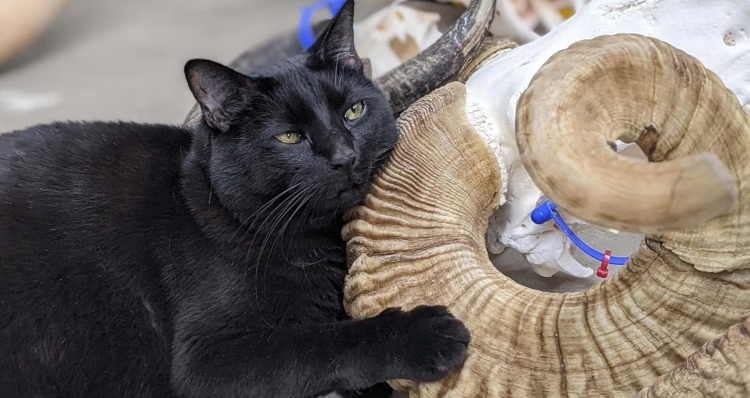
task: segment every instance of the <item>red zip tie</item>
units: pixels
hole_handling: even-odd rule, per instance
[[[611,251],[609,250],[605,250],[604,252],[604,256],[600,266],[597,271],[597,276],[601,278],[607,278],[608,274],[608,266],[610,261],[611,255]]]

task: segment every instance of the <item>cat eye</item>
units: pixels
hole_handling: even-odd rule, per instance
[[[280,134],[275,136],[276,139],[283,143],[288,144],[294,144],[298,143],[301,139],[301,138],[300,134],[291,132],[286,133]]]
[[[364,104],[362,101],[358,101],[349,108],[346,112],[344,116],[346,120],[351,121],[355,120],[360,117],[363,113],[364,109]]]

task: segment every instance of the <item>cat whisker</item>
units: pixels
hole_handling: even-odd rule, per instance
[[[304,189],[298,192],[294,195],[294,199],[288,204],[284,207],[284,210],[275,217],[273,222],[260,249],[260,253],[258,257],[258,262],[260,262],[265,247],[271,235],[276,235],[275,240],[279,237],[280,234],[275,232],[276,227],[282,220],[287,213],[299,202],[301,202],[300,198],[303,198],[303,194],[307,193],[310,190],[311,186],[309,186]],[[273,245],[270,250],[273,251]],[[269,258],[270,260],[270,253]]]
[[[395,146],[396,145],[391,145],[384,148],[383,148],[376,153],[376,159],[378,159],[385,155],[389,155]]]
[[[340,205],[340,202],[337,202],[335,209],[333,213],[335,216],[336,214],[337,216]],[[339,217],[335,217],[335,223],[338,227],[339,223]]]
[[[247,228],[245,233],[251,231],[256,222],[261,218],[259,217],[255,218],[256,215],[260,216],[262,212],[268,210],[271,205],[277,200],[287,194],[291,191],[302,186],[302,183],[300,182],[288,188],[267,202],[253,213],[244,223]],[[277,207],[282,206],[284,202],[290,200],[296,193],[295,191],[282,201],[277,203]],[[252,219],[253,221],[249,225],[246,223]],[[270,216],[273,212],[270,212],[266,217]]]
[[[303,212],[300,217],[300,219],[297,224],[292,234],[296,236],[297,232],[299,231],[299,227],[305,224],[310,216],[313,215],[313,212],[317,205],[318,201],[321,196],[320,192],[318,190],[318,195],[312,200],[308,201]]]
[[[274,240],[270,249],[271,253],[273,251],[280,237],[281,239],[281,243],[280,247],[283,257],[284,255],[284,241],[283,236],[291,221],[295,219],[295,215],[308,203],[314,192],[309,192],[299,203],[294,211],[287,219],[286,223],[282,227],[279,233]],[[269,258],[270,261],[270,255]]]
[[[278,213],[274,218],[258,253],[255,268],[255,272],[256,300],[258,300],[258,273],[265,248],[271,236],[274,235],[274,231],[276,227],[286,214],[291,210],[304,194],[308,192],[312,186],[307,186],[290,197],[291,199],[288,204],[284,206],[282,211]],[[266,266],[270,260],[271,254],[272,256],[273,246],[269,251]],[[260,227],[253,239],[254,241],[261,229]],[[276,234],[276,239],[278,239],[278,234]],[[277,209],[282,208],[279,205]]]
[[[284,212],[288,210],[291,205],[303,194],[310,189],[310,186],[304,187],[293,192],[280,202],[276,203],[272,210],[266,213],[265,212],[268,208],[268,206],[274,202],[276,198],[280,197],[292,190],[300,187],[303,183],[298,183],[287,189],[272,200],[268,202],[254,213],[252,214],[257,214],[263,212],[260,217],[254,217],[252,223],[249,224],[246,229],[245,234],[255,229],[255,233],[249,245],[249,250],[253,248],[254,243],[259,233],[264,230],[264,226],[269,224],[273,225],[277,222],[277,218]],[[262,222],[256,226],[256,222],[260,219],[262,214],[266,215]],[[273,221],[268,223],[269,219]],[[268,230],[272,231],[273,227]]]
[[[312,187],[309,186],[295,192],[283,201],[276,206],[266,217],[263,222],[258,227],[255,237],[260,231],[264,229],[262,228],[271,216],[274,216],[271,222],[271,226],[268,230],[269,233],[272,233],[276,225],[280,220],[278,219],[284,215],[294,204],[301,196]],[[280,212],[276,212],[280,210]]]
[[[242,221],[240,225],[230,238],[230,241],[233,240],[237,233],[242,227],[246,226],[248,221],[249,221],[259,213],[263,211],[269,207],[272,203],[281,197],[288,192],[302,185],[302,181],[288,188],[277,195],[268,201],[260,207],[253,213],[244,221]],[[251,223],[250,228],[253,227]]]
[[[291,186],[285,190],[280,193],[276,196],[267,202],[248,217],[248,220],[252,218],[257,214],[265,210],[272,202],[281,197],[285,194],[297,188],[302,185],[302,182],[296,184]]]
[[[300,191],[297,191],[279,203],[268,213],[263,221],[259,224],[253,237],[249,245],[248,246],[245,258],[249,258],[250,254],[253,249],[255,240],[265,224],[275,213],[277,210],[281,209],[284,204],[292,200]],[[244,237],[248,232],[252,230],[256,222],[261,217],[258,217],[247,227],[243,236]],[[276,197],[279,197],[290,190],[298,187],[303,184],[298,183],[283,192]],[[245,268],[245,279],[250,270],[246,263]],[[266,208],[273,200],[267,203],[262,208]],[[303,191],[307,188],[303,188],[301,191]],[[255,212],[258,213],[261,209]]]

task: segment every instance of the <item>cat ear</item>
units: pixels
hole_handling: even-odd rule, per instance
[[[252,79],[216,62],[200,59],[194,59],[187,62],[184,69],[189,88],[201,107],[204,119],[209,126],[223,133],[228,131],[242,109],[244,104],[250,100],[250,93],[254,86]]]
[[[332,20],[325,31],[323,32],[309,51],[325,61],[333,62],[339,65],[346,65],[359,68],[362,68],[362,63],[356,52],[354,45],[353,16],[354,18],[354,0],[347,0],[338,13]]]

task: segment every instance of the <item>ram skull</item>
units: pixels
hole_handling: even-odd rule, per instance
[[[615,277],[585,291],[563,294],[545,293],[520,286],[496,270],[488,259],[484,233],[501,194],[501,170],[495,153],[474,128],[466,111],[469,87],[454,82],[419,100],[398,118],[402,137],[388,164],[381,171],[363,205],[352,211],[342,234],[348,242],[350,270],[345,290],[346,308],[355,319],[370,317],[389,307],[412,308],[421,304],[444,305],[467,325],[473,335],[464,365],[439,383],[414,384],[408,381],[392,381],[395,386],[409,389],[411,397],[447,397],[632,396],[668,372],[711,339],[715,339],[750,316],[750,120],[731,91],[697,59],[655,38],[623,33],[577,42],[546,60],[519,99],[515,132],[521,158],[535,184],[549,197],[573,215],[592,224],[647,234],[639,250]],[[750,376],[745,352],[724,354],[724,374],[699,373],[695,383],[706,394],[750,394]],[[637,143],[652,162],[621,157],[609,148],[614,139]],[[685,387],[677,380],[666,378],[650,392],[656,396]],[[746,345],[747,329],[738,324],[733,335]],[[585,194],[589,183],[598,186],[596,195]],[[630,189],[612,181],[630,180]],[[696,354],[708,363],[718,358]]]
[[[372,76],[378,78],[421,53],[438,40],[442,36],[438,29],[438,23],[440,19],[440,14],[433,12],[422,11],[405,5],[394,3],[374,13],[363,20],[354,24],[355,44],[358,54],[363,57],[369,58],[372,62]]]
[[[718,75],[730,90],[736,94],[745,110],[750,111],[750,69],[745,67],[750,61],[750,2],[742,0],[716,0],[711,2],[675,0],[592,0],[567,21],[543,37],[514,49],[486,47],[484,54],[480,53],[481,63],[464,78],[467,89],[467,110],[472,124],[496,153],[500,161],[503,184],[500,200],[501,207],[492,217],[488,231],[488,249],[496,254],[509,247],[521,252],[539,275],[548,276],[560,271],[579,277],[589,277],[593,270],[580,264],[571,256],[571,244],[567,237],[550,223],[537,225],[531,221],[529,215],[539,202],[542,192],[530,177],[521,159],[514,132],[517,101],[538,69],[553,54],[578,41],[601,35],[621,33],[637,33],[662,40],[695,57]],[[585,225],[568,213],[563,218],[583,229]],[[584,190],[588,195],[596,195],[596,184],[588,184]],[[613,179],[609,182],[630,189],[628,181]],[[620,209],[611,206],[608,211],[615,213]],[[630,253],[613,253],[624,256]]]

